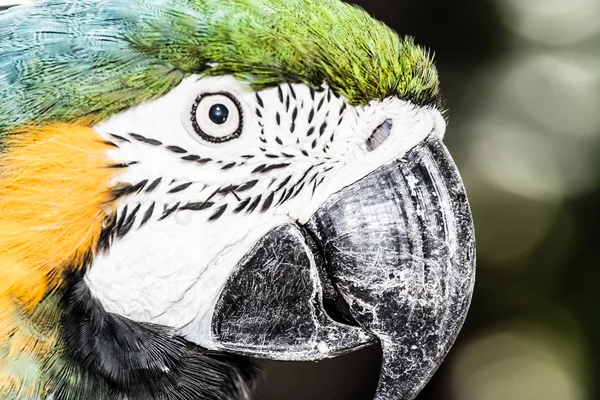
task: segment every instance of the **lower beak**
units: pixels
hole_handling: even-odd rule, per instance
[[[475,242],[471,214],[462,182],[452,159],[440,139],[432,135],[407,153],[402,159],[393,161],[333,196],[318,210],[304,226],[292,225],[281,226],[268,233],[241,261],[222,292],[213,314],[212,333],[215,347],[241,354],[276,360],[318,360],[352,351],[376,341],[382,343],[383,363],[376,400],[414,399],[440,365],[453,343],[465,319],[473,290],[475,271]]]

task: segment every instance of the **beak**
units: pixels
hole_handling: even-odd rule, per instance
[[[272,230],[242,259],[222,292],[213,314],[211,331],[216,348],[241,354],[276,360],[310,361],[336,356],[380,341],[383,353],[383,363],[376,400],[413,399],[429,380],[443,360],[456,338],[466,316],[473,291],[475,272],[475,243],[472,219],[464,187],[451,157],[439,138],[432,135],[401,158],[386,165],[330,198],[304,226],[286,225]]]

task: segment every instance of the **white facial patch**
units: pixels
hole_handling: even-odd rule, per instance
[[[99,134],[117,146],[108,154],[116,163],[128,165],[114,183],[116,193],[120,195],[113,240],[109,250],[96,257],[85,278],[90,289],[106,310],[140,322],[148,322],[172,327],[189,341],[211,348],[209,328],[213,308],[224,285],[239,261],[263,235],[278,225],[305,222],[330,196],[392,160],[397,159],[433,132],[442,135],[446,125],[439,112],[427,107],[417,107],[396,97],[354,108],[326,86],[314,91],[302,84],[288,84],[256,92],[231,77],[201,78],[193,75],[160,99],[137,106],[93,127]]]

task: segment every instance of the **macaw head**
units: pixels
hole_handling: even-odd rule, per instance
[[[380,341],[384,361],[376,399],[413,399],[439,366],[460,329],[470,301],[474,275],[474,241],[471,217],[462,182],[442,141],[446,124],[442,115],[438,77],[429,53],[357,8],[335,0],[44,0],[0,13],[0,261],[0,397],[35,399],[247,399],[255,376],[253,358],[306,361],[336,356]]]

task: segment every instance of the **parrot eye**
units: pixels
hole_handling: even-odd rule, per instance
[[[229,141],[240,136],[242,131],[243,122],[241,106],[237,99],[228,93],[215,93],[213,94],[204,94],[197,97],[192,108],[191,117],[192,125],[195,133],[205,140],[214,143],[221,143]]]

